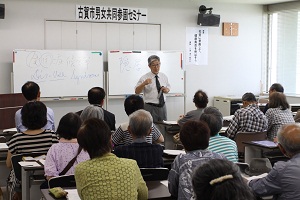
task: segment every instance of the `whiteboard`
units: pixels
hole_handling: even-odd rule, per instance
[[[108,85],[109,95],[121,95],[134,94],[136,85],[141,76],[149,72],[151,70],[148,66],[148,57],[152,55],[156,55],[160,57],[161,66],[159,71],[166,74],[168,78],[171,88],[170,93],[179,94],[184,94],[184,82],[183,59],[183,52],[177,51],[109,51],[108,54]]]
[[[101,51],[91,51],[69,50],[14,50],[13,55],[13,73],[14,93],[21,93],[21,88],[26,81],[35,81],[40,87],[41,97],[66,97],[87,96],[88,90],[91,88],[96,86],[103,87],[103,55]]]

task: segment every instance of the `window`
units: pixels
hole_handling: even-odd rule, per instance
[[[266,88],[263,88],[267,91],[272,84],[277,82],[283,85],[285,89],[285,93],[293,95],[300,94],[300,9],[295,10],[286,10],[276,11],[268,14],[266,26],[267,34],[265,60],[262,74],[263,74],[265,81]]]

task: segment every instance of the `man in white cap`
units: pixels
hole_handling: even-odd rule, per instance
[[[135,88],[135,93],[138,94],[143,93],[144,97],[145,106],[145,110],[149,111],[153,118],[153,122],[164,121],[162,120],[167,120],[167,114],[165,102],[166,98],[164,94],[168,93],[170,90],[170,85],[167,76],[163,73],[160,72],[160,59],[157,55],[153,55],[148,58],[148,65],[151,71],[141,77],[138,82]]]

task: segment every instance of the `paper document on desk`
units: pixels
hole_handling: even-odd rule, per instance
[[[252,143],[257,144],[262,146],[271,147],[277,147],[277,143],[275,143],[272,141],[266,140],[262,140],[264,141],[252,141]]]
[[[244,176],[242,173],[242,177],[247,180],[247,184],[250,184],[248,183],[252,180],[263,178],[267,176],[269,174],[267,173],[263,173],[263,174],[255,176],[250,176],[252,177]]]
[[[43,165],[45,165],[45,159],[41,159],[37,161],[39,162]]]
[[[167,187],[168,187],[168,180],[164,180],[159,182],[161,183]]]
[[[225,132],[228,128],[228,126],[224,127],[222,127],[220,131],[221,132]]]
[[[0,143],[0,149],[8,149],[8,147],[6,143]]]
[[[20,161],[22,162],[17,162],[23,167],[40,167],[41,165],[35,161]]]
[[[187,153],[183,150],[163,150],[164,153],[168,155],[174,155],[175,156],[181,154],[185,154]]]
[[[177,121],[167,121],[163,120],[163,123],[169,125],[176,125],[177,123]]]
[[[46,159],[46,155],[41,155],[39,156],[34,157],[30,156],[23,156],[22,159],[24,161],[37,161],[42,159],[45,160]]]
[[[228,121],[232,121],[234,115],[229,115],[231,116],[223,116],[223,120]]]
[[[10,132],[17,132],[17,129],[15,128],[8,128],[10,129],[5,129],[4,128],[3,133]]]
[[[65,189],[66,192],[68,192],[67,197],[67,199],[72,200],[80,200],[80,198],[78,194],[77,189]]]

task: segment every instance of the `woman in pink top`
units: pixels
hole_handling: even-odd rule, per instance
[[[44,165],[45,175],[48,180],[53,177],[58,176],[65,168],[72,159],[77,155],[79,146],[77,142],[77,133],[82,123],[81,119],[77,114],[73,113],[68,113],[61,118],[57,131],[60,138],[59,143],[52,145],[47,154],[46,160]],[[74,168],[78,163],[91,159],[86,151],[81,151],[78,155],[74,163],[70,168],[65,174],[66,175],[74,174]]]

